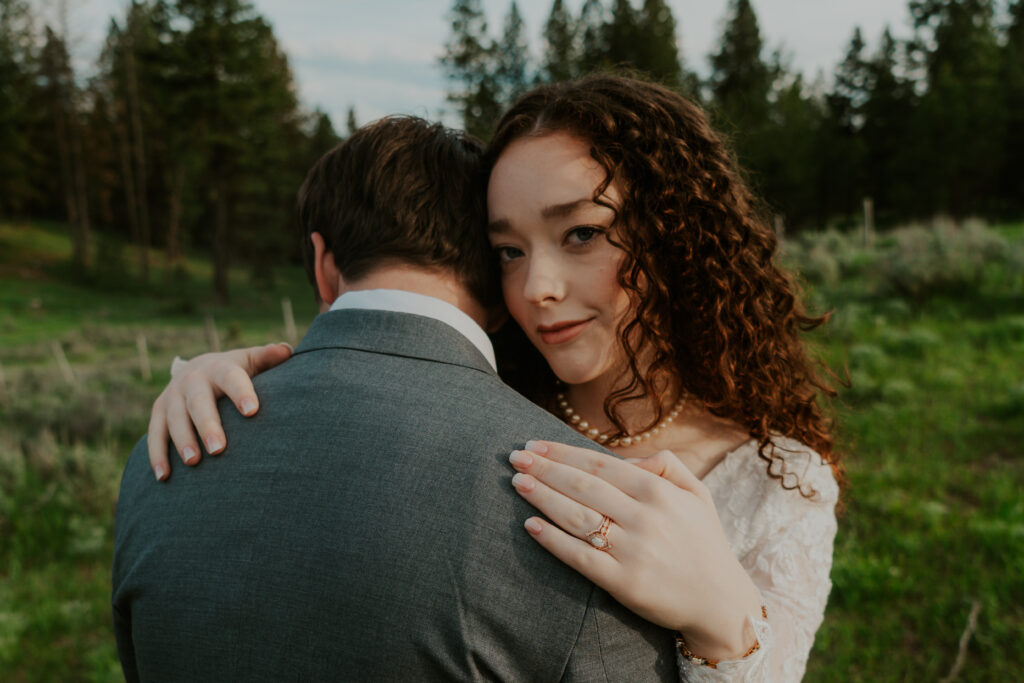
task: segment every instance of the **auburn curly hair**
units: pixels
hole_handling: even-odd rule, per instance
[[[836,393],[819,371],[828,369],[810,358],[800,335],[823,324],[829,316],[814,317],[805,313],[792,280],[773,263],[777,239],[729,150],[700,107],[667,88],[632,77],[597,74],[582,80],[541,86],[523,95],[501,119],[486,151],[489,168],[513,140],[564,131],[589,143],[591,156],[606,170],[605,180],[594,190],[594,200],[616,211],[612,241],[626,253],[618,280],[634,302],[633,315],[627,316],[618,333],[630,365],[603,405],[607,416],[623,436],[625,432],[619,409],[625,402],[645,400],[658,408],[645,430],[662,420],[663,404],[656,377],[675,377],[679,390],[702,403],[712,414],[742,424],[757,441],[770,476],[792,489],[772,467],[775,434],[794,438],[816,450],[830,465],[839,482],[843,474],[834,450],[830,422],[818,400]],[[557,379],[517,326],[509,324],[495,340],[505,380],[537,402],[552,408]],[[611,206],[600,196],[614,180],[622,194],[621,206]]]

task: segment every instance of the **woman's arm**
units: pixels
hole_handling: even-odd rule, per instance
[[[216,407],[217,398],[227,395],[242,415],[251,416],[257,412],[259,403],[251,378],[287,360],[293,352],[289,344],[279,343],[228,351],[203,354],[180,365],[176,362],[172,369],[171,381],[154,403],[147,432],[147,445],[151,467],[157,480],[166,480],[170,473],[167,445],[169,437],[186,465],[196,465],[200,460],[202,451],[196,438],[197,429],[208,453],[215,454],[223,451],[227,442]]]

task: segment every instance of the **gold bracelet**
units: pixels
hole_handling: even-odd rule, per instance
[[[692,663],[699,666],[706,666],[712,669],[716,669],[721,660],[715,660],[702,657],[696,655],[689,650],[681,633],[677,632],[676,641],[678,647],[683,657]],[[761,648],[759,641],[755,638],[755,642],[740,659],[746,658]],[[762,605],[761,612],[764,619],[768,618],[766,606]]]

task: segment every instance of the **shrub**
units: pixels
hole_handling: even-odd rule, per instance
[[[937,294],[960,296],[977,296],[984,288],[987,273],[994,267],[1004,276],[1008,263],[1009,245],[1003,237],[976,220],[965,221],[960,228],[948,220],[938,220],[929,227],[914,225],[897,229],[881,247],[881,253],[873,272],[877,290],[884,295],[895,294],[919,301]]]

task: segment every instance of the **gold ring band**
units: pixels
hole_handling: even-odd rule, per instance
[[[594,548],[603,551],[608,551],[612,546],[607,536],[607,532],[610,528],[611,520],[607,515],[604,515],[600,527],[596,530],[587,534],[586,539]]]

